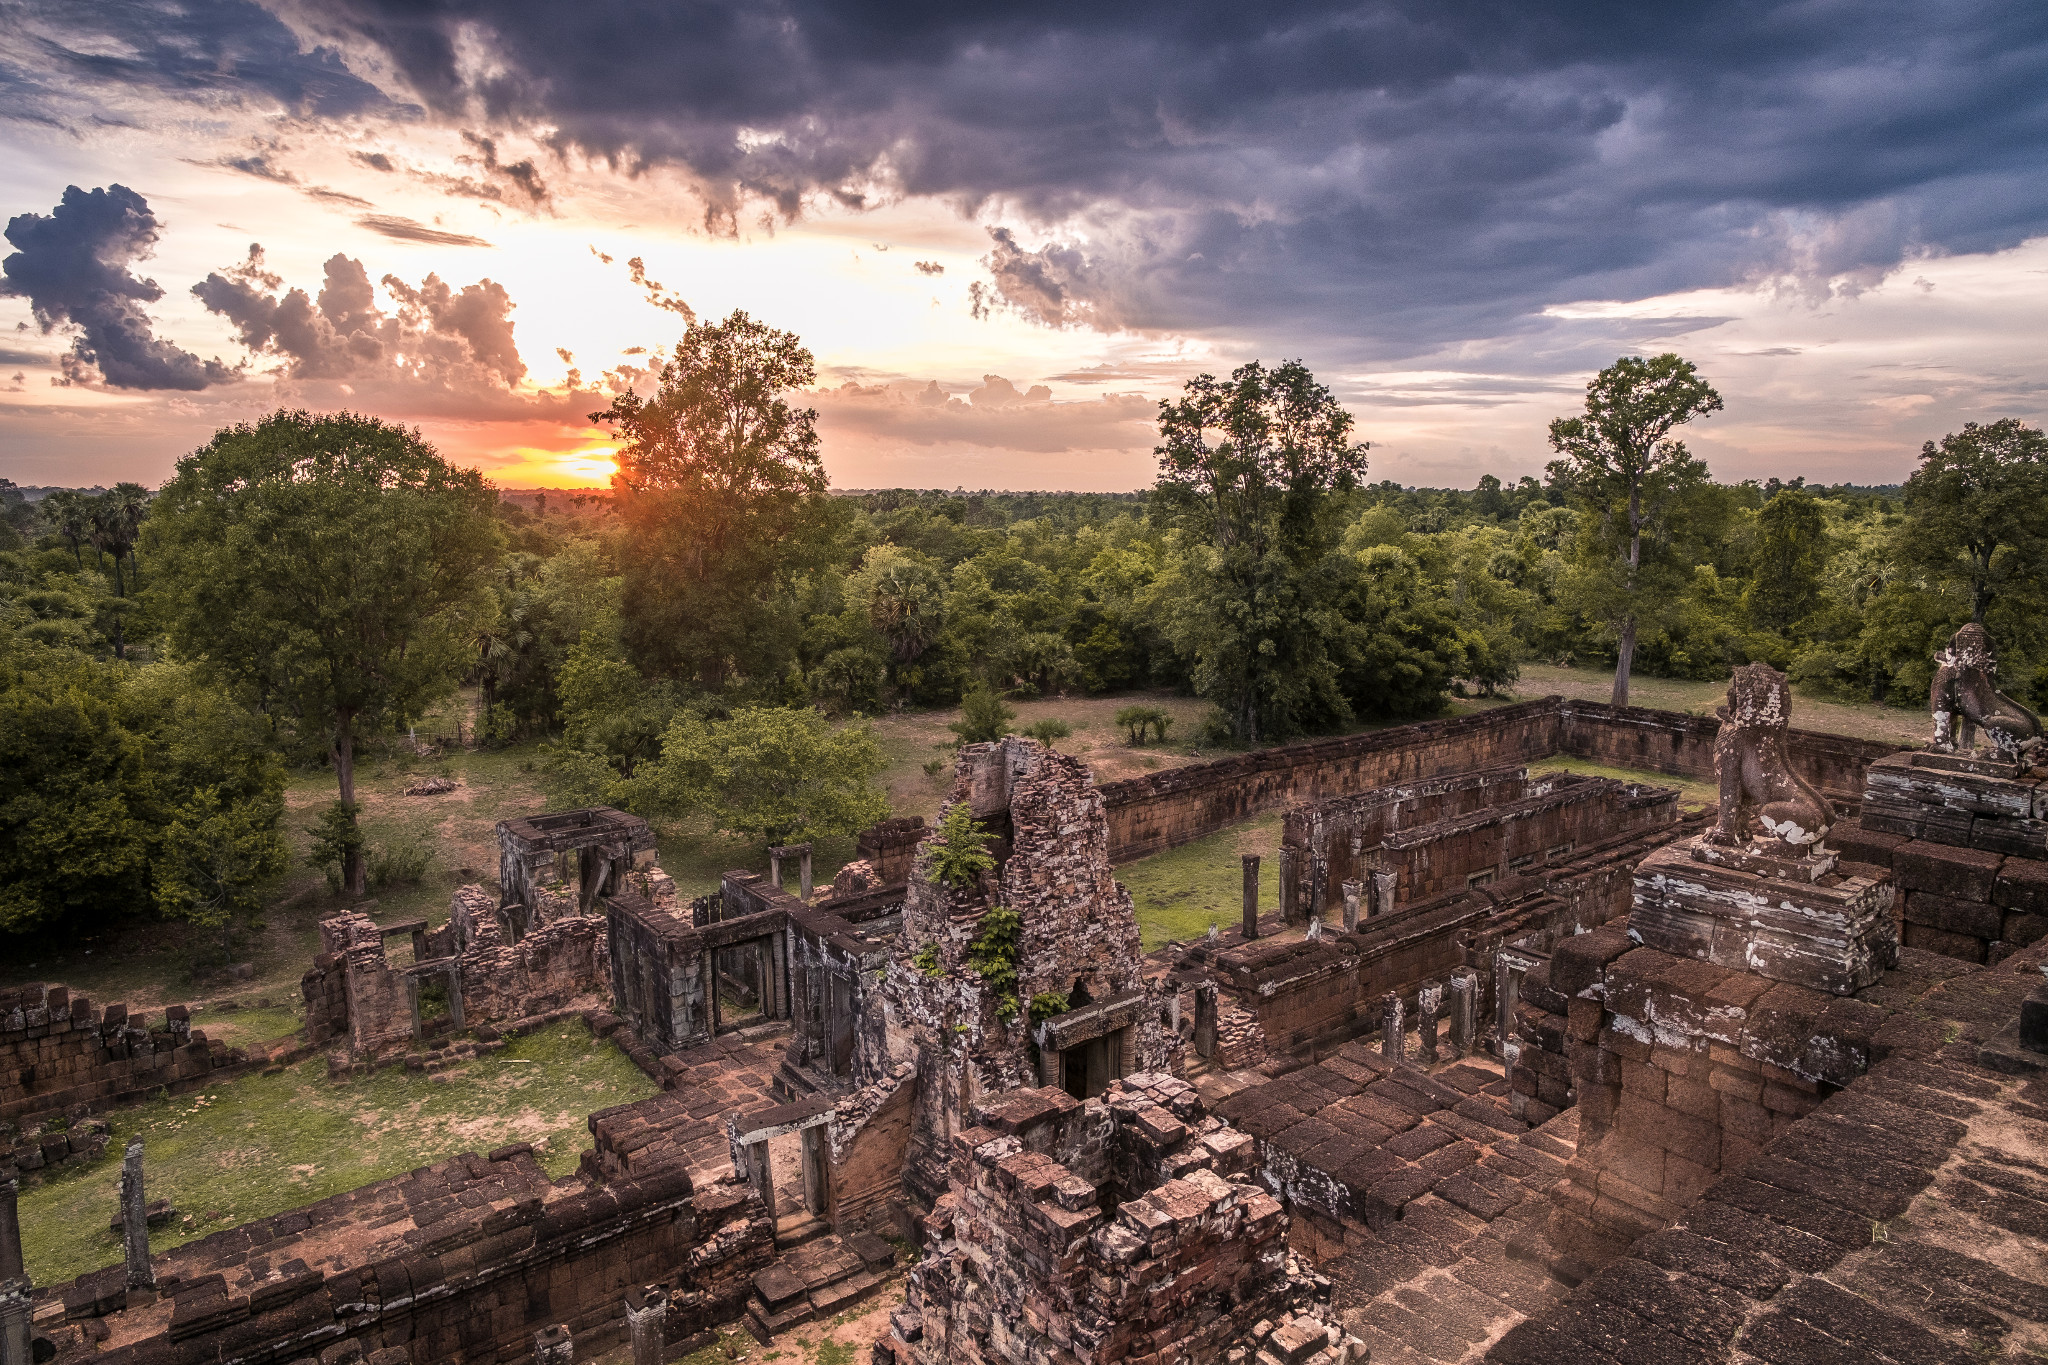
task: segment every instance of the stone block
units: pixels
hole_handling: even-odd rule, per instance
[[[1922,925],[1908,923],[1904,929],[1905,946],[1923,951],[1935,953],[1967,962],[1980,963],[1986,961],[1986,940],[1972,936],[1952,933]]]
[[[1889,869],[1894,851],[1911,837],[1872,829],[1859,819],[1853,818],[1839,821],[1832,827],[1826,839],[1826,844],[1837,851],[1845,861],[1867,864]]]
[[[1901,887],[1908,891],[1925,891],[1961,899],[1990,901],[2002,860],[2002,855],[1982,850],[1950,846],[1917,840],[1894,851],[1893,871]]]
[[[2028,946],[2048,936],[2048,915],[2013,911],[2008,911],[2004,916],[1999,937],[2008,944],[2016,948]]]
[[[1647,947],[1845,996],[1875,982],[1895,961],[1897,945],[1892,886],[1880,875],[1833,875],[1812,883],[1787,881],[1694,860],[1690,850],[1697,840],[1684,840],[1651,853],[1637,868],[1631,930]],[[1841,864],[1837,872],[1873,871],[1864,865]]]
[[[2001,934],[2003,914],[2000,908],[1986,901],[1957,898],[1926,891],[1910,890],[1905,894],[1903,917],[1908,924],[1923,925],[1950,933],[1986,939],[1997,939]]]
[[[2008,857],[2001,866],[1994,880],[1991,898],[1993,903],[2008,909],[2039,915],[2048,915],[2048,861],[2038,856],[2028,857]]]

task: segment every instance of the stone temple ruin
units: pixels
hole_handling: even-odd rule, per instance
[[[1996,690],[1988,641],[1965,631],[1942,657],[1930,746],[1910,751],[1794,730],[1785,679],[1762,665],[1738,670],[1719,720],[1550,699],[1095,785],[1079,761],[1018,737],[962,749],[946,807],[972,816],[993,866],[964,866],[943,825],[893,820],[862,835],[858,860],[817,886],[801,844],[691,900],[656,866],[646,825],[613,810],[569,811],[501,825],[500,889],[461,887],[441,928],[337,916],[305,978],[307,1033],[268,1056],[215,1048],[175,1010],[162,1030],[45,987],[0,1000],[0,1111],[33,1132],[41,1117],[323,1051],[332,1069],[445,1066],[552,1018],[579,1017],[662,1085],[652,1098],[595,1113],[578,1170],[551,1181],[522,1146],[462,1156],[154,1256],[132,1236],[128,1261],[61,1286],[29,1286],[11,1249],[12,1195],[0,1194],[0,1364],[229,1365],[570,1361],[613,1348],[658,1365],[738,1321],[769,1342],[891,1289],[874,1365],[1453,1362],[1905,1362],[2031,1358],[2048,1347],[2048,802],[2035,719]],[[1247,856],[1242,921],[1147,954],[1115,865],[1282,810],[1278,876]],[[1658,784],[1531,770],[1553,755],[1719,782],[1717,808],[1692,809]],[[91,1127],[12,1148],[23,1171],[97,1152]],[[130,1224],[146,1216],[141,1149],[134,1148]]]

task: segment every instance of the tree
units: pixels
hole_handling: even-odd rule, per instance
[[[1819,501],[1801,487],[1787,487],[1773,496],[1756,515],[1756,547],[1752,559],[1752,579],[1745,596],[1751,619],[1771,630],[1784,632],[1822,605],[1822,576],[1827,560],[1826,527]]]
[[[888,816],[888,802],[873,781],[887,765],[868,725],[862,724],[834,730],[822,715],[810,708],[740,707],[720,722],[687,711],[676,718],[665,733],[660,758],[643,765],[630,786],[636,807],[646,812],[708,811],[721,829],[777,844],[859,831]]]
[[[2048,577],[2048,435],[2011,417],[1985,426],[1973,423],[1923,447],[1921,465],[1904,486],[1907,515],[1900,542],[1910,562],[1968,592],[1972,621],[1981,625],[1998,594],[2023,587],[2038,588]]]
[[[1023,729],[1021,733],[1028,737],[1038,741],[1049,749],[1056,747],[1057,741],[1070,737],[1073,729],[1067,722],[1053,718],[1046,718],[1034,722]]]
[[[341,803],[353,809],[355,739],[382,723],[414,718],[467,671],[478,625],[494,608],[488,576],[501,548],[493,491],[477,472],[448,464],[416,432],[358,414],[277,411],[256,424],[222,429],[208,445],[183,459],[153,505],[143,539],[156,565],[150,590],[174,641],[190,657],[206,659],[265,706],[289,716],[305,731],[330,737]],[[344,861],[343,888],[354,896],[364,892],[364,864],[357,848]]]
[[[1178,569],[1168,575],[1176,596],[1166,628],[1177,649],[1192,663],[1197,691],[1217,703],[1238,738],[1248,744],[1343,715],[1327,644],[1341,624],[1318,602],[1318,571],[1333,549],[1331,493],[1349,491],[1366,469],[1366,444],[1350,442],[1353,419],[1299,361],[1269,369],[1255,361],[1239,368],[1224,382],[1206,373],[1188,382],[1180,401],[1160,403],[1157,495],[1187,540]]]
[[[1721,409],[1722,399],[1687,360],[1668,352],[1651,359],[1623,356],[1588,382],[1584,416],[1554,419],[1549,428],[1550,445],[1563,457],[1548,466],[1553,482],[1566,490],[1593,518],[1590,555],[1609,561],[1608,581],[1593,595],[1618,634],[1617,665],[1611,701],[1626,706],[1639,624],[1645,608],[1644,541],[1662,534],[1667,516],[1683,493],[1706,481],[1706,467],[1679,442],[1665,439],[1675,427]]]
[[[115,573],[116,598],[127,599],[128,585],[122,574],[122,562],[124,558],[135,564],[135,548],[150,499],[149,491],[138,483],[123,482],[107,493],[89,500],[84,506],[86,536],[98,551],[112,556]],[[126,658],[123,625],[124,609],[113,613],[113,645],[116,658]],[[139,565],[135,576],[139,587]]]
[[[835,515],[827,497],[814,409],[794,407],[781,395],[812,383],[814,360],[794,334],[776,330],[737,311],[721,323],[693,323],[660,371],[657,394],[645,400],[627,391],[591,420],[614,427],[622,439],[613,486],[635,546],[625,565],[623,616],[625,644],[642,666],[718,690],[731,675],[779,676],[795,651],[796,624],[785,597],[795,575],[827,559]]]

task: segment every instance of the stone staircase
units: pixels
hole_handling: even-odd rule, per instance
[[[748,1303],[746,1326],[760,1343],[768,1346],[775,1335],[797,1325],[832,1316],[865,1299],[885,1282],[896,1258],[890,1244],[869,1232],[842,1238],[830,1233],[820,1219],[784,1234],[779,1231],[777,1260],[753,1276],[755,1293]]]

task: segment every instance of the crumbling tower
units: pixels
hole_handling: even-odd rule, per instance
[[[925,839],[910,871],[901,936],[879,1001],[889,1058],[916,1060],[919,1092],[905,1175],[906,1191],[927,1207],[945,1190],[949,1135],[970,1126],[973,1105],[991,1093],[1048,1084],[1081,1099],[1102,1092],[1120,1075],[1171,1071],[1180,1054],[1174,1000],[1140,978],[1140,937],[1129,894],[1111,875],[1108,828],[1100,796],[1083,764],[1028,739],[1013,737],[962,749],[947,812],[965,805],[995,866],[966,876],[944,877],[944,833]]]

